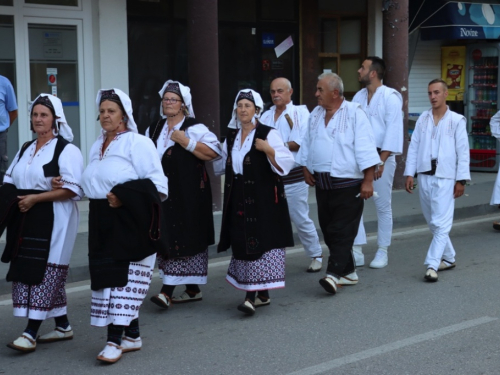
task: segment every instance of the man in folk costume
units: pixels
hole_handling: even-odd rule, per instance
[[[285,78],[277,78],[271,82],[270,92],[274,105],[262,115],[260,121],[264,124],[276,128],[280,133],[285,145],[292,153],[296,157],[308,125],[309,113],[305,105],[293,105],[291,98],[293,91],[290,81]],[[308,203],[309,187],[305,182],[302,166],[297,163],[288,175],[283,177],[291,221],[295,224],[306,254],[311,258],[311,263],[306,272],[317,272],[321,270],[322,264],[322,250],[314,223],[309,216],[309,207]]]
[[[419,193],[423,214],[433,235],[433,239],[430,245],[425,262],[427,268],[424,279],[433,283],[438,280],[437,271],[450,269],[455,267],[455,251],[449,237],[449,233],[452,227],[454,208],[454,199],[461,197],[464,193],[466,181],[470,180],[469,161],[469,148],[465,117],[450,110],[446,104],[448,93],[447,83],[440,79],[435,79],[428,84],[428,95],[432,108],[421,115],[417,121],[408,152],[405,172],[406,180],[406,189],[409,193],[413,193],[415,172],[419,174]]]
[[[391,202],[393,181],[396,168],[396,155],[401,155],[403,150],[403,137],[404,129],[402,113],[402,98],[399,92],[382,84],[386,68],[384,61],[377,57],[367,57],[358,71],[359,79],[366,87],[355,94],[353,102],[359,103],[366,113],[372,126],[378,152],[382,163],[375,169],[374,190],[378,193],[374,198],[378,222],[378,251],[370,264],[370,268],[382,268],[388,265],[388,248],[391,242],[393,223]],[[364,266],[364,258],[361,245],[366,244],[366,234],[362,219],[354,243],[353,250],[356,266]]]
[[[316,187],[319,223],[330,252],[326,276],[319,281],[322,286],[329,294],[336,294],[338,284],[345,285],[352,285],[358,282],[353,256],[351,251],[363,210],[364,200],[373,196],[373,183],[375,167],[381,162],[376,149],[372,128],[366,115],[359,104],[348,102],[343,96],[343,83],[341,78],[333,73],[323,73],[318,78],[316,96],[319,104],[310,115],[308,130],[299,151],[298,160],[303,167],[306,183]]]

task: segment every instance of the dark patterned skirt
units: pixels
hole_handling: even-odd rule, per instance
[[[166,260],[159,256],[158,259],[158,265],[160,276],[162,279],[164,285],[174,285],[197,284],[207,284],[208,262],[208,247],[206,250],[193,256]]]
[[[67,305],[65,287],[69,266],[48,263],[46,269],[43,280],[40,284],[33,285],[29,285],[19,282],[13,282],[12,287],[12,295],[14,311],[14,316],[23,317],[28,317],[29,319],[42,320],[54,317],[62,316],[67,313]]]
[[[104,327],[110,324],[129,326],[131,321],[139,316],[139,310],[142,303],[148,292],[153,273],[156,257],[156,253],[138,262],[130,262],[129,271],[128,282],[125,287],[104,288],[96,291],[92,291],[91,312],[91,325],[94,326]]]
[[[226,278],[227,281],[237,289],[248,291],[255,291],[269,289],[283,288],[285,285],[285,249],[273,249],[264,253],[259,259],[250,261],[242,260],[238,260],[233,257],[231,259]]]

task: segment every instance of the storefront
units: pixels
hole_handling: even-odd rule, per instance
[[[31,102],[41,93],[55,94],[62,100],[66,116],[75,136],[74,143],[81,148],[85,161],[90,147],[96,138],[100,128],[96,120],[95,94],[98,88],[118,86],[128,91],[128,76],[126,42],[126,12],[124,0],[0,0],[0,74],[6,76],[13,84],[18,101],[19,111],[18,119],[9,130],[8,155],[12,159],[22,143],[33,138],[29,124],[28,108]]]

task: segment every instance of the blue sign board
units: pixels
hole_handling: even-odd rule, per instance
[[[275,46],[275,34],[273,33],[262,33],[262,46],[265,48],[274,48]]]

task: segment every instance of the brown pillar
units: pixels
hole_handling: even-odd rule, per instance
[[[300,52],[301,92],[300,102],[308,107],[310,111],[318,104],[314,94],[316,90],[317,78],[320,73],[319,56],[319,45],[320,41],[319,26],[318,0],[300,0],[300,13],[301,17],[300,22]]]
[[[219,64],[218,57],[218,15],[217,0],[188,0],[187,18],[188,22],[188,63],[189,85],[192,93],[195,115],[198,120],[205,125],[220,138]],[[212,189],[214,210],[222,210],[221,178],[214,176],[211,163],[207,163],[212,184]]]
[[[409,7],[408,0],[383,0],[383,56],[387,69],[384,84],[399,91],[403,98],[404,124],[404,134],[403,155],[396,157],[397,163],[394,181],[394,189],[400,189],[404,188],[405,178],[403,175],[405,166],[408,144],[408,48],[408,27]]]

